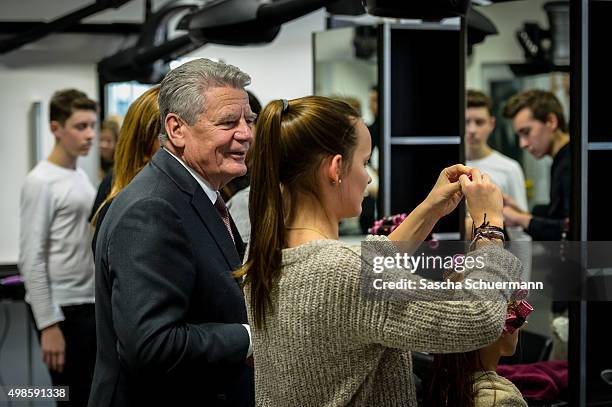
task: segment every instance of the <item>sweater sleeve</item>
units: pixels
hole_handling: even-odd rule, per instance
[[[35,320],[37,328],[41,330],[63,320],[65,320],[60,307],[53,302],[49,281],[47,258],[50,228],[53,217],[53,201],[52,192],[48,183],[30,176],[22,186],[20,205],[20,238],[19,269],[24,281]]]
[[[364,293],[364,284],[368,284],[368,279],[361,269],[363,260],[359,252],[344,248],[345,253],[337,257],[336,261],[345,264],[344,282],[341,288],[347,295],[341,296],[338,312],[345,313],[345,317],[353,326],[348,328],[357,336],[355,340],[368,343],[378,343],[388,347],[416,351],[443,353],[468,351],[482,347],[496,340],[501,335],[509,294],[508,290],[469,290],[458,290],[461,298],[470,300],[457,301],[444,298],[453,298],[454,290],[422,290],[417,301],[409,293],[408,297],[396,297],[381,293],[378,298]],[[470,273],[465,277],[476,280],[491,281],[517,280],[521,269],[520,261],[513,255],[500,247],[490,245],[473,252],[472,256],[482,256],[487,259],[484,268]]]

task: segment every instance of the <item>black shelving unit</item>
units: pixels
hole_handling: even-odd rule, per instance
[[[611,240],[608,225],[610,225],[606,189],[610,186],[609,165],[612,160],[612,122],[607,111],[608,99],[612,93],[612,86],[607,69],[609,21],[612,17],[612,2],[600,0],[570,0],[571,58],[571,132],[573,195],[571,213],[570,240],[583,241]],[[570,406],[612,406],[612,386],[601,380],[600,373],[603,369],[612,369],[612,354],[609,337],[604,327],[609,322],[612,311],[612,301],[588,301],[574,302],[570,306],[569,370]],[[612,276],[596,275],[589,268],[588,256],[582,257],[585,287],[596,280],[599,285],[612,283]]]
[[[378,51],[381,124],[379,213],[386,215],[412,211],[426,196],[443,168],[463,161],[462,144],[464,129],[466,34],[464,19],[457,18],[443,23],[425,22],[398,25],[384,24],[380,26]],[[433,232],[443,234],[450,239],[460,239],[462,215],[458,211],[440,221]]]

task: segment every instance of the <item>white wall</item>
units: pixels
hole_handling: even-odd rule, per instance
[[[261,46],[235,47],[211,45],[192,52],[189,56],[196,57],[217,58],[236,66],[251,76],[252,83],[249,89],[259,98],[263,105],[275,99],[290,99],[313,94],[313,68],[311,39],[313,32],[325,30],[325,12],[321,10],[310,14],[283,26],[277,38],[272,43]]]
[[[466,79],[466,84],[468,88],[482,89],[487,85],[483,83],[482,64],[499,63],[524,63],[524,53],[517,40],[515,33],[526,22],[536,22],[543,28],[548,28],[548,21],[542,5],[550,0],[527,0],[500,3],[482,7],[476,7],[479,11],[491,19],[499,31],[499,35],[488,36],[484,42],[473,47],[473,54],[467,62]]]
[[[378,82],[378,69],[375,55],[369,61],[355,57],[355,48],[353,44],[354,31],[353,27],[346,28],[336,29],[320,33],[315,36],[316,53],[315,57],[316,61],[314,90],[317,95],[326,96],[341,96],[357,98],[361,105],[361,114],[366,123],[371,123],[374,119],[369,108],[369,96],[370,88]]]
[[[67,87],[79,88],[97,100],[97,78],[95,65],[56,65],[51,60],[49,65],[14,69],[2,67],[0,58],[0,124],[1,128],[0,171],[3,193],[0,199],[0,264],[16,263],[18,255],[19,216],[19,197],[21,185],[29,169],[29,133],[28,114],[31,104],[37,100],[43,103],[43,123],[47,122],[48,113],[47,106],[49,99],[55,90]],[[324,30],[324,11],[317,11],[284,26],[275,41],[269,45],[248,47],[206,46],[193,52],[190,56],[218,58],[239,67],[252,76],[251,90],[265,103],[278,98],[295,98],[313,93],[313,68],[311,42],[312,32]],[[78,165],[85,169],[92,179],[96,180],[97,150],[95,145],[88,157],[80,160]],[[50,153],[54,140],[46,125],[44,129],[45,154]]]
[[[353,97],[358,99],[361,105],[361,113],[363,118],[366,123],[371,123],[374,119],[369,107],[369,96],[370,88],[377,83],[377,68],[376,64],[358,60],[350,61],[328,61],[317,62],[317,79],[316,90],[318,95],[325,96],[338,96]]]

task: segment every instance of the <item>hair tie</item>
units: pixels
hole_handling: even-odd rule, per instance
[[[281,100],[283,104],[283,106],[282,113],[284,113],[288,111],[289,104],[288,106],[288,100],[286,99],[281,99]]]
[[[514,300],[510,301],[508,305],[505,322],[503,330],[508,333],[511,334],[518,329],[524,324],[526,320],[528,315],[534,310],[532,306],[524,299],[518,301]]]

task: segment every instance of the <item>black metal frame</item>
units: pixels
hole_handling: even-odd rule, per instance
[[[90,5],[58,18],[50,22],[38,24],[33,26],[24,32],[4,40],[0,41],[0,54],[9,52],[19,48],[24,45],[44,37],[53,32],[62,31],[77,24],[83,19],[110,8],[117,8],[132,0],[99,0]]]

